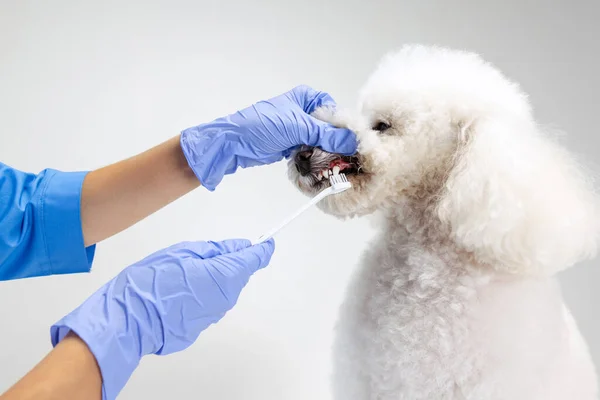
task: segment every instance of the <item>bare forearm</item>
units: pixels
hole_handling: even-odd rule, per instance
[[[127,228],[136,223],[199,186],[199,181],[189,167],[181,150],[178,136],[177,136],[143,153],[89,173],[86,177],[83,184],[81,210],[82,226],[85,244],[87,246],[97,243]]]
[[[102,381],[101,374],[95,359],[85,343],[77,335],[69,334],[32,370],[3,395],[0,396],[0,400],[25,400],[34,399],[38,400],[69,399],[84,399],[88,400],[101,399],[101,390]]]

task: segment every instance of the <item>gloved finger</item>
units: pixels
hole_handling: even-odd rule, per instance
[[[316,90],[306,85],[300,85],[288,92],[298,105],[301,108],[307,113],[310,114],[320,107],[326,106],[331,107],[335,107],[336,103],[332,97],[328,93]]]
[[[172,247],[178,254],[185,253],[190,255],[194,258],[207,259],[230,253],[234,253],[251,246],[251,242],[246,239],[228,239],[230,240],[218,241],[220,242],[212,241],[184,242]]]
[[[310,115],[314,127],[309,135],[308,143],[304,143],[314,147],[319,147],[328,152],[346,155],[352,155],[356,153],[358,144],[356,134],[350,130],[345,128],[338,128],[328,123],[318,120]]]
[[[214,259],[221,263],[237,271],[245,274],[249,277],[258,270],[268,266],[275,249],[275,244],[273,239],[269,239],[271,240],[244,248],[236,252],[232,252],[218,256]]]

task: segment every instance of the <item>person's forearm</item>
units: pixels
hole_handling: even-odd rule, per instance
[[[84,180],[82,191],[81,210],[82,229],[86,246],[97,243],[131,226],[197,187],[200,183],[189,166],[180,148],[179,135],[143,153],[89,173]]]
[[[101,374],[95,359],[85,343],[74,334],[69,334],[31,371],[4,394],[0,396],[0,400],[21,400],[38,399],[42,400],[63,399],[83,399],[87,400],[102,399],[102,381]]]

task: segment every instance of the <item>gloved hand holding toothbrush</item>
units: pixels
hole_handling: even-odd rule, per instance
[[[101,288],[80,306],[55,324],[51,330],[52,344],[56,345],[71,331],[78,335],[87,345],[95,357],[102,375],[102,399],[107,400],[115,399],[137,366],[143,356],[151,354],[165,355],[188,348],[203,330],[220,320],[235,304],[241,291],[255,272],[268,264],[274,251],[273,240],[253,246],[246,240],[228,240],[221,242],[191,242],[181,243],[159,251],[126,268]]]
[[[239,167],[243,168],[273,163],[282,160],[297,146],[304,145],[319,147],[329,152],[351,155],[356,152],[357,143],[355,134],[347,129],[338,128],[309,116],[316,108],[323,106],[334,106],[335,102],[329,94],[315,90],[307,86],[298,86],[290,91],[269,100],[259,102],[249,107],[228,116],[220,118],[214,121],[184,130],[181,135],[181,147],[190,166],[204,187],[213,191],[226,174],[231,174]]]

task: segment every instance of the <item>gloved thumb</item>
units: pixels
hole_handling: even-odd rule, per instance
[[[245,273],[249,276],[268,265],[275,250],[275,245],[273,239],[256,245],[250,246],[239,250],[218,256],[218,260],[224,264],[227,264],[230,268],[234,268],[239,271]]]
[[[311,141],[314,143],[306,143],[309,145],[320,148],[328,152],[346,155],[353,155],[356,153],[358,144],[356,134],[349,129],[336,127],[328,123],[309,116],[313,121],[316,131],[316,135],[311,135]]]
[[[251,241],[246,239],[229,239],[224,241],[214,242],[207,242],[213,247],[215,252],[216,252],[215,256],[220,255],[228,254],[237,252],[252,246]]]
[[[218,241],[211,241],[183,242],[173,246],[168,250],[179,252],[185,252],[189,254],[194,258],[207,259],[213,258],[221,255],[239,251],[251,246],[251,242],[246,239],[228,239],[230,240]]]

